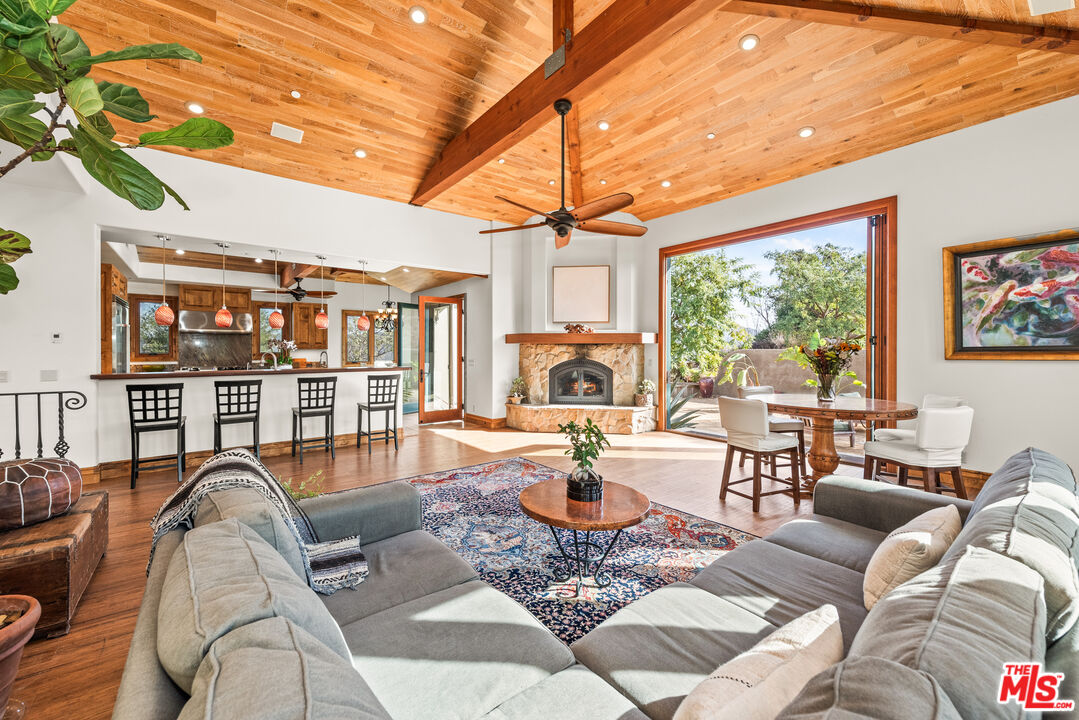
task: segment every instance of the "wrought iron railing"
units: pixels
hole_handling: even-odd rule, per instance
[[[52,450],[61,458],[65,457],[70,447],[65,438],[65,410],[77,410],[86,406],[88,398],[80,391],[42,391],[38,392],[0,393],[0,413],[6,398],[11,398],[13,407],[14,429],[14,459],[22,459],[22,430],[29,417],[24,419],[24,415],[33,415],[36,422],[36,458],[43,458],[44,444],[42,427],[43,413],[51,412],[51,400],[43,409],[43,397],[56,396],[56,404],[58,439]],[[0,460],[5,453],[0,446]],[[27,398],[32,398],[28,403],[23,401]]]

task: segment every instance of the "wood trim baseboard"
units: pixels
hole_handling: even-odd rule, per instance
[[[506,418],[488,418],[472,414],[466,413],[464,417],[465,422],[479,425],[489,429],[497,429],[506,427]]]
[[[83,485],[96,484],[100,482],[129,478],[131,460],[103,462],[96,466],[82,469]],[[273,457],[291,454],[291,440],[266,442],[260,445],[260,456],[265,457]],[[188,451],[186,458],[189,469],[194,465],[200,464],[213,455],[212,450]],[[338,448],[356,445],[356,433],[336,434],[334,445]],[[144,463],[165,462],[171,456],[159,456],[150,458],[143,458]],[[398,443],[404,442],[405,438],[404,427],[398,427]]]

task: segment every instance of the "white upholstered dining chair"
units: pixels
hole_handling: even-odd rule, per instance
[[[970,439],[974,412],[969,406],[960,405],[955,407],[929,407],[920,411],[913,437],[893,440],[873,440],[865,444],[864,478],[879,479],[878,471],[882,462],[898,466],[898,484],[907,485],[910,470],[916,470],[922,473],[926,490],[938,493],[944,491],[953,492],[960,498],[967,498],[961,472],[962,454]],[[951,474],[953,487],[941,486],[940,479],[941,474]]]
[[[722,423],[727,432],[727,449],[719,498],[724,501],[728,492],[752,500],[753,512],[759,512],[761,496],[781,494],[792,495],[796,507],[800,502],[800,491],[801,477],[797,458],[799,441],[793,436],[770,431],[767,406],[762,400],[722,397],[718,399]],[[764,475],[762,471],[762,461],[773,460],[779,454],[789,455],[790,460],[791,478],[780,477],[776,474]],[[735,451],[751,456],[753,463],[752,477],[730,482]],[[761,484],[763,476],[785,485],[782,489],[762,493]],[[748,494],[729,489],[731,485],[752,482],[752,493]]]
[[[873,431],[872,439],[882,441],[893,441],[897,440],[914,441],[916,430],[912,428],[880,428]],[[920,410],[932,408],[952,408],[963,405],[963,400],[959,397],[940,395],[930,393],[923,396]]]
[[[798,445],[798,461],[802,476],[808,475],[805,442],[806,425],[802,419],[768,414],[769,432],[791,434],[796,437]],[[741,386],[737,388],[739,398],[745,399],[761,395],[770,395],[775,393],[774,387],[769,385],[759,386]],[[779,466],[773,456],[772,463],[772,473],[776,474]],[[744,467],[746,456],[743,452],[739,460],[739,468]]]

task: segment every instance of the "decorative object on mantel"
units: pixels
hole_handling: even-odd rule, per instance
[[[230,245],[219,241],[217,244],[221,249],[222,255],[222,306],[217,312],[215,316],[215,324],[221,328],[227,328],[232,325],[233,319],[231,312],[228,309],[225,300],[226,287],[225,286],[225,272],[226,260],[225,251]]]
[[[281,329],[284,325],[284,318],[282,313],[279,308],[278,297],[278,278],[280,277],[278,273],[278,262],[279,250],[275,249],[270,251],[274,254],[274,276],[275,280],[274,293],[274,308],[268,318],[268,324],[273,329]]]
[[[512,404],[520,404],[527,395],[527,384],[523,376],[518,376],[512,381],[509,395],[506,400]]]
[[[10,696],[24,647],[31,638],[41,614],[41,605],[35,598],[23,595],[2,595],[0,599],[0,718],[14,719],[23,717],[25,713],[25,704],[18,700],[12,700]]]
[[[154,317],[157,325],[165,327],[171,326],[175,319],[174,311],[168,306],[166,295],[166,263],[164,262],[165,254],[165,245],[170,239],[164,235],[158,235],[162,245],[162,304],[155,311]]]
[[[594,329],[586,325],[579,323],[573,323],[567,324],[562,328],[568,333],[575,334],[590,334],[594,333]]]
[[[371,320],[367,315],[364,309],[356,321],[357,327],[361,332],[365,332],[369,330],[371,326]],[[362,273],[361,280],[362,284],[361,295],[361,303],[366,309],[366,261],[360,261],[362,266],[361,273]]]
[[[598,458],[605,445],[610,448],[610,443],[599,428],[590,418],[586,418],[584,425],[580,425],[573,421],[559,425],[559,432],[566,436],[572,447],[565,451],[577,464],[567,479],[567,497],[572,500],[591,502],[602,500],[602,478],[594,469],[592,461]]]
[[[779,360],[792,360],[804,369],[808,368],[817,375],[816,379],[808,379],[805,384],[816,388],[817,398],[824,402],[835,401],[839,382],[844,378],[853,379],[853,385],[863,385],[853,371],[848,370],[854,356],[862,349],[860,344],[854,340],[838,339],[821,339],[819,332],[815,331],[807,344],[788,348],[779,355]]]
[[[74,5],[74,0],[55,2],[0,2],[0,37],[4,67],[0,75],[0,94],[4,95],[1,139],[18,147],[20,151],[0,168],[0,179],[26,160],[46,161],[61,152],[80,159],[87,172],[104,187],[142,210],[156,210],[164,203],[166,192],[186,210],[190,209],[177,193],[134,159],[127,149],[155,146],[170,146],[194,149],[213,149],[233,144],[233,132],[226,125],[205,117],[190,118],[177,127],[141,134],[137,142],[122,145],[114,142],[116,132],[105,112],[135,123],[146,123],[157,117],[149,113],[149,105],[136,88],[107,81],[95,82],[87,74],[95,65],[120,61],[183,60],[202,62],[201,55],[176,43],[137,45],[94,56],[76,31],[51,19]],[[30,250],[30,241],[22,234],[0,229],[0,295],[16,289],[19,279],[10,265]],[[54,108],[36,100],[37,95],[56,100]],[[48,124],[37,117],[44,110]],[[56,136],[62,129],[69,137]]]
[[[640,407],[651,407],[654,403],[654,395],[656,388],[655,384],[651,379],[643,378],[637,382],[634,398],[635,406]]]
[[[1005,360],[1079,360],[1079,228],[1057,232],[948,247],[943,249],[945,359]]]
[[[317,329],[326,330],[329,325],[329,319],[325,310],[324,263],[326,256],[321,255],[316,256],[320,261],[320,290],[323,291],[320,295],[320,312],[315,316],[314,323]]]

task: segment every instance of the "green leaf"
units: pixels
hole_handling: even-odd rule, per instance
[[[10,16],[6,13],[0,17],[0,29],[18,38],[40,32],[44,32],[47,27],[47,23],[27,7],[19,16]]]
[[[76,0],[50,0],[51,9],[52,15],[60,15],[76,2]]]
[[[98,136],[99,144],[108,144],[115,137],[116,133],[115,129],[102,111],[88,117],[80,117],[80,126],[93,130]]]
[[[27,3],[32,11],[40,18],[47,21],[52,17],[51,4],[50,0],[28,0]]]
[[[10,20],[16,20],[26,12],[29,8],[24,0],[0,0],[0,16]]]
[[[40,141],[43,136],[48,132],[48,128],[42,121],[27,115],[20,115],[7,117],[0,116],[0,139],[15,144],[24,149],[28,149]]]
[[[141,145],[150,146],[159,145],[183,147],[197,149],[212,149],[231,145],[234,139],[234,132],[224,124],[209,118],[190,118],[179,126],[163,131],[146,133],[140,136],[139,141]]]
[[[76,66],[76,64],[90,56],[90,50],[77,32],[71,28],[60,24],[50,24],[49,29],[49,34],[56,47],[56,54],[68,77],[77,77],[86,75],[89,71],[88,67]]]
[[[43,28],[30,34],[22,34],[15,38],[7,38],[6,45],[22,56],[35,72],[43,77],[48,77],[58,70],[56,64],[49,48],[47,30]],[[0,29],[4,29],[2,19],[0,19]]]
[[[167,184],[162,183],[163,189],[186,211],[190,211],[190,208],[179,194]]]
[[[71,128],[83,166],[95,179],[115,194],[127,200],[140,209],[147,210],[156,210],[164,203],[164,190],[161,182],[147,169],[121,150],[102,147],[96,140],[90,137],[82,127]]]
[[[24,255],[32,252],[29,239],[18,232],[0,229],[0,263],[8,264],[16,261]]]
[[[4,264],[0,264],[0,295],[5,295],[9,292],[17,288],[19,280],[14,270],[10,265]]]
[[[30,115],[41,110],[45,105],[34,100],[34,94],[29,91],[6,89],[0,91],[0,117],[7,117],[19,115]]]
[[[177,59],[201,62],[202,58],[199,54],[177,43],[169,43],[167,44],[152,44],[131,46],[119,51],[110,51],[102,54],[81,58],[71,64],[68,68],[75,69],[107,62],[114,62],[128,60],[151,59]]]
[[[103,81],[98,83],[98,89],[104,104],[104,110],[124,119],[139,123],[147,122],[157,117],[149,113],[149,105],[136,88],[121,84]]]
[[[96,83],[88,77],[83,77],[72,81],[63,87],[65,94],[72,108],[80,115],[84,117],[95,115],[103,110],[104,104]]]
[[[0,87],[33,92],[50,92],[56,88],[46,81],[32,69],[24,58],[15,52],[0,49]]]

